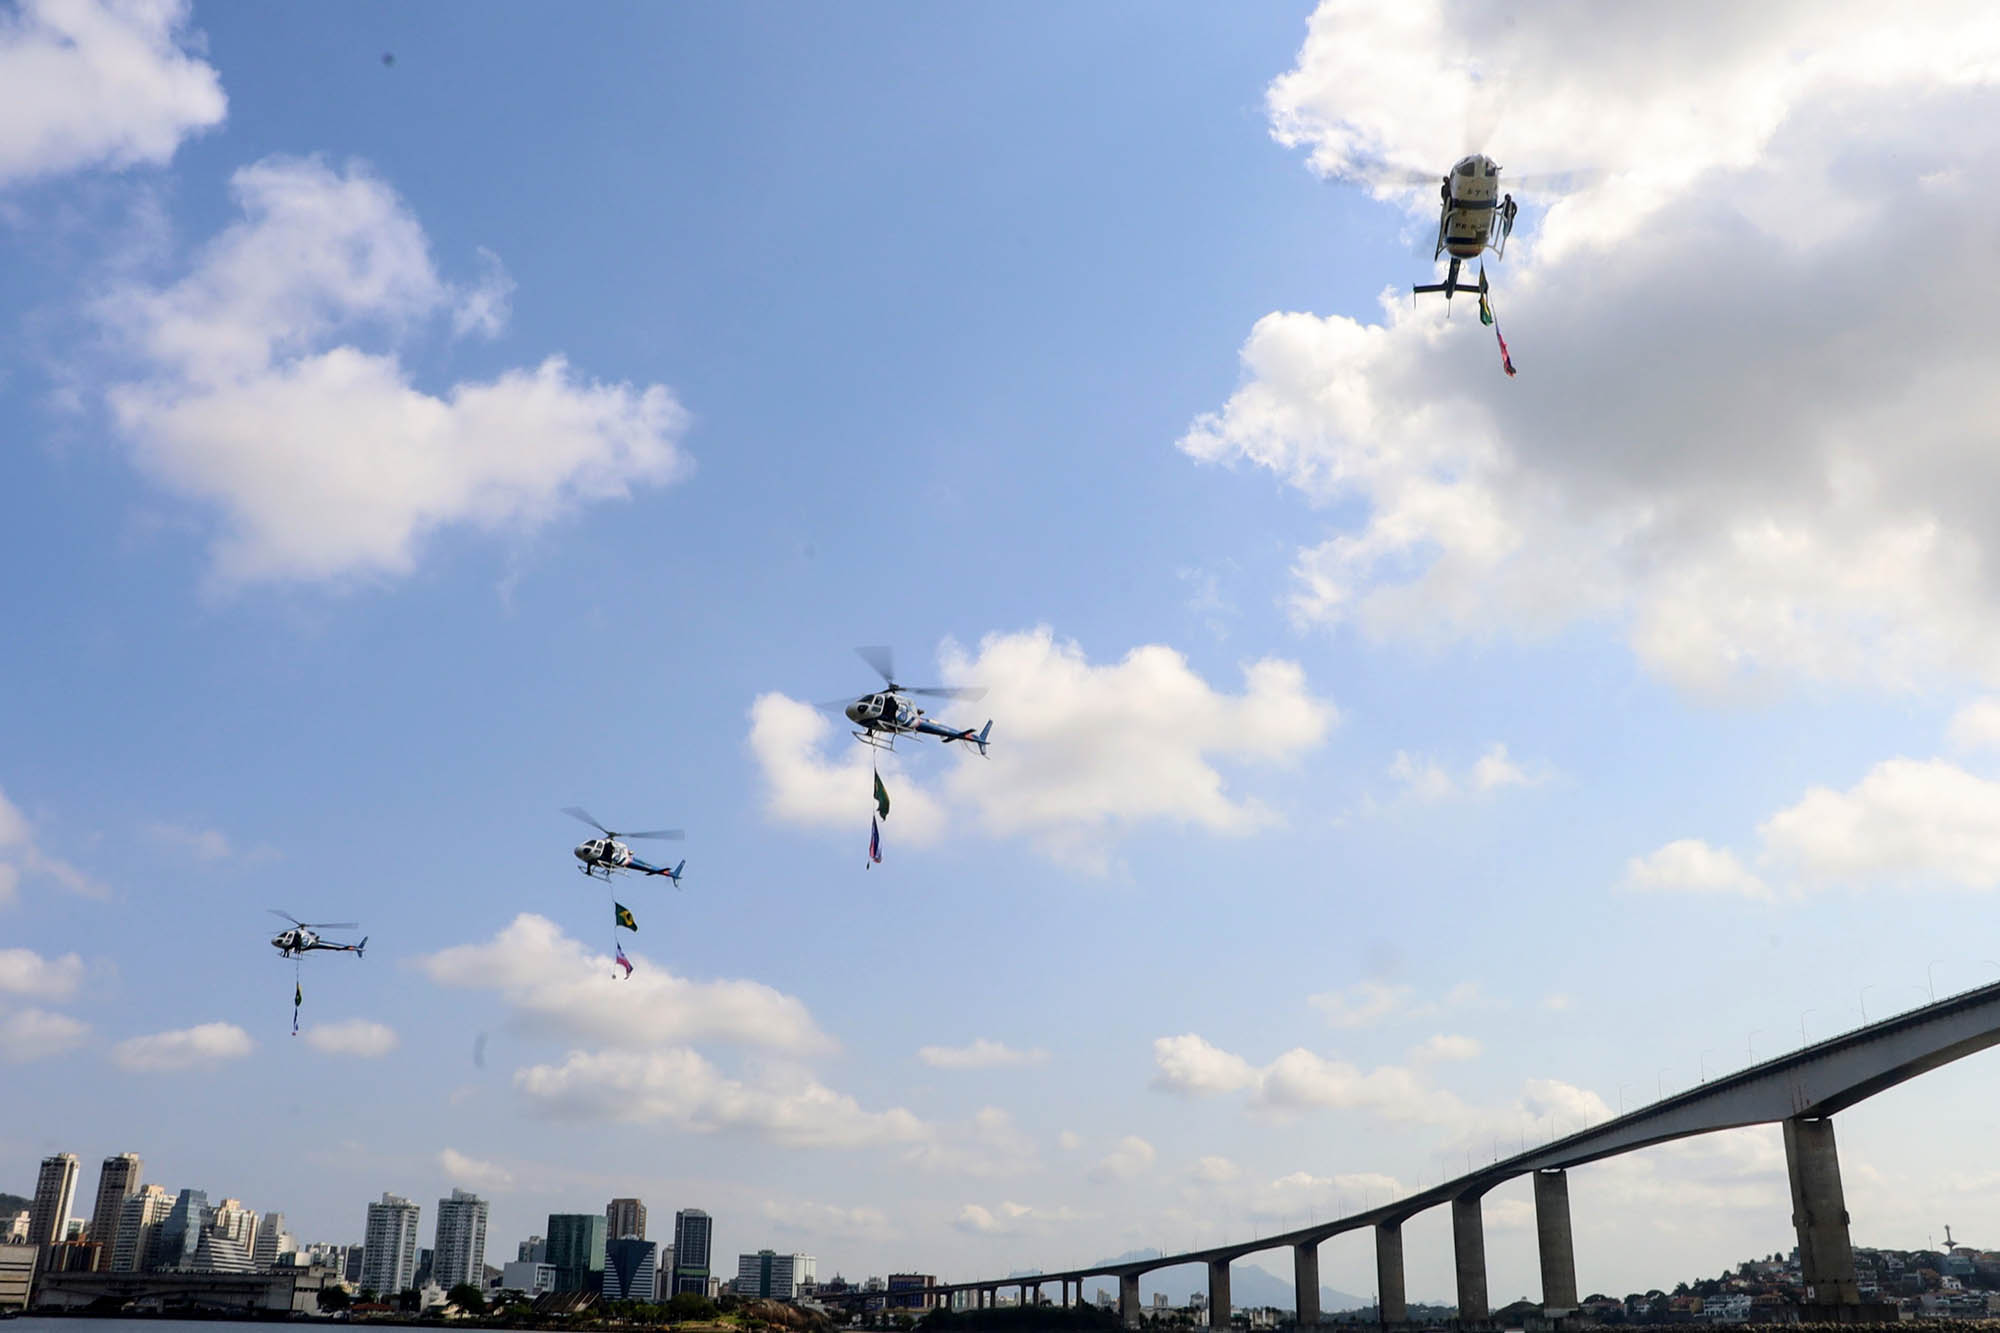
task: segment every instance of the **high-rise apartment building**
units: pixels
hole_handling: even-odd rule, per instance
[[[213,1208],[207,1220],[208,1229],[241,1249],[247,1258],[253,1251],[260,1218],[256,1212],[245,1207],[239,1199],[227,1198]]]
[[[701,1209],[682,1209],[675,1214],[674,1257],[670,1295],[688,1291],[706,1295],[710,1273],[712,1222],[711,1216]]]
[[[779,1254],[769,1249],[753,1254],[740,1254],[735,1286],[738,1294],[782,1301],[795,1300],[800,1294],[800,1286],[812,1287],[815,1277],[816,1262],[815,1257],[801,1254]]]
[[[153,1268],[158,1271],[192,1271],[196,1266],[200,1240],[210,1212],[205,1190],[182,1189],[160,1227]]]
[[[388,1299],[408,1289],[414,1281],[420,1207],[407,1199],[384,1192],[380,1203],[369,1203],[361,1269],[360,1286]]]
[[[431,1276],[436,1285],[448,1293],[458,1284],[467,1282],[483,1288],[488,1203],[470,1192],[454,1189],[450,1197],[439,1201]]]
[[[117,1238],[109,1260],[109,1271],[125,1273],[148,1271],[158,1263],[160,1229],[173,1207],[175,1197],[158,1184],[150,1184],[126,1199],[122,1207]]]
[[[259,1222],[255,1243],[252,1250],[253,1267],[259,1272],[270,1272],[280,1263],[280,1256],[296,1253],[297,1247],[296,1241],[285,1229],[285,1221],[283,1213],[271,1212],[263,1215]]]
[[[604,1214],[551,1214],[548,1219],[547,1262],[555,1267],[557,1292],[581,1291],[600,1292],[602,1288],[607,1220]]]
[[[655,1301],[657,1288],[657,1247],[654,1242],[631,1236],[608,1240],[601,1292],[606,1300]]]
[[[629,1237],[645,1238],[647,1211],[642,1201],[636,1198],[613,1198],[607,1207],[608,1239],[617,1239]]]
[[[141,1188],[141,1159],[137,1154],[126,1153],[105,1158],[101,1165],[95,1205],[88,1225],[87,1239],[100,1246],[100,1266],[108,1270],[114,1260],[124,1204]]]
[[[517,1261],[526,1262],[543,1263],[547,1262],[547,1243],[543,1236],[530,1236],[527,1240],[520,1242],[517,1247]]]
[[[65,1239],[78,1169],[78,1159],[73,1153],[58,1153],[42,1160],[30,1212],[28,1243],[46,1250]]]

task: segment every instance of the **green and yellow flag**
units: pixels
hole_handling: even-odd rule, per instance
[[[885,819],[888,815],[890,810],[890,799],[878,771],[874,775],[873,797],[876,803],[879,816]]]
[[[615,926],[636,932],[636,922],[631,912],[624,905],[614,902]]]

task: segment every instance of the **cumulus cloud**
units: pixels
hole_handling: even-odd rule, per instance
[[[212,1022],[188,1028],[129,1038],[117,1043],[111,1050],[111,1060],[125,1070],[137,1072],[168,1072],[210,1067],[247,1056],[254,1050],[255,1043],[246,1031],[236,1025],[224,1022]]]
[[[12,1062],[26,1062],[62,1053],[80,1046],[89,1035],[90,1029],[86,1023],[69,1016],[33,1007],[22,1007],[0,1015],[0,1058]]]
[[[1983,697],[1965,705],[1957,710],[1949,722],[1947,733],[1950,744],[1959,750],[2000,749],[2000,697]]]
[[[220,585],[406,574],[425,535],[454,524],[510,533],[534,528],[582,504],[627,497],[634,486],[669,484],[689,470],[678,443],[686,415],[666,387],[588,382],[559,355],[436,395],[415,387],[397,349],[441,316],[463,331],[494,331],[504,309],[505,277],[491,266],[478,284],[456,287],[435,269],[421,225],[389,186],[361,164],[338,170],[319,160],[271,157],[236,171],[230,186],[242,217],[209,242],[187,275],[168,287],[122,286],[99,302],[99,315],[139,360],[144,374],[109,390],[111,412],[140,469],[168,488],[219,512],[223,528],[212,547],[213,575]],[[365,350],[351,340],[371,334],[390,350]]]
[[[1250,1090],[1252,1106],[1270,1110],[1365,1109],[1389,1119],[1425,1123],[1443,1123],[1462,1117],[1465,1107],[1456,1097],[1426,1085],[1413,1069],[1387,1065],[1365,1071],[1345,1061],[1327,1058],[1304,1048],[1293,1048],[1260,1069],[1236,1054],[1222,1050],[1195,1033],[1156,1039],[1154,1046],[1156,1070],[1151,1086],[1159,1090],[1194,1096]]]
[[[917,1054],[923,1062],[935,1068],[960,1070],[1015,1066],[1044,1063],[1049,1059],[1049,1052],[1039,1048],[1017,1050],[999,1042],[980,1038],[963,1047],[925,1046]]]
[[[1366,1028],[1395,1019],[1426,1018],[1473,1003],[1480,997],[1477,982],[1460,982],[1434,998],[1420,997],[1414,987],[1364,979],[1338,991],[1318,993],[1307,997],[1308,1004],[1322,1014],[1330,1026],[1342,1029]]]
[[[438,1154],[438,1164],[445,1174],[458,1186],[491,1192],[503,1192],[514,1187],[513,1173],[494,1163],[474,1158],[447,1147]]]
[[[937,1127],[925,1140],[906,1152],[905,1160],[925,1170],[981,1177],[1018,1177],[1039,1168],[1037,1145],[1003,1108],[984,1106],[966,1122]]]
[[[1085,1216],[1065,1206],[1053,1209],[1040,1208],[1004,1200],[994,1209],[970,1202],[964,1205],[954,1223],[957,1229],[975,1235],[1018,1235],[1048,1230],[1060,1224],[1082,1220]]]
[[[46,852],[36,839],[32,825],[23,812],[0,791],[0,908],[10,905],[17,899],[20,883],[31,878],[49,879],[71,892],[90,897],[103,898],[106,892],[101,884],[69,862]]]
[[[1896,759],[1877,764],[1858,784],[1844,792],[1816,786],[1796,804],[1777,813],[1758,827],[1769,857],[1793,866],[1808,884],[1918,881],[1986,891],[2000,884],[2000,783],[1976,776],[1947,761]]]
[[[1150,1143],[1137,1136],[1128,1135],[1122,1138],[1091,1170],[1092,1178],[1101,1182],[1130,1180],[1149,1171],[1156,1160],[1156,1151]]]
[[[693,1133],[740,1132],[784,1147],[849,1149],[915,1143],[930,1137],[931,1129],[905,1108],[865,1111],[852,1097],[835,1092],[798,1070],[773,1070],[756,1083],[726,1077],[693,1049],[671,1049],[644,1053],[573,1051],[560,1065],[536,1065],[516,1071],[513,1084],[538,1110],[564,1118],[664,1124]]]
[[[324,1053],[367,1058],[376,1058],[387,1054],[399,1045],[398,1034],[389,1026],[373,1021],[357,1018],[329,1024],[315,1024],[303,1031],[307,1044]]]
[[[1666,844],[1648,856],[1629,860],[1624,883],[1632,889],[1733,894],[1756,898],[1770,897],[1770,891],[1760,878],[1744,867],[1732,851],[1711,846],[1700,839],[1686,838]]]
[[[1783,3],[1670,10],[1579,8],[1559,23],[1511,24],[1501,10],[1430,0],[1390,8],[1329,0],[1317,9],[1296,66],[1268,91],[1274,132],[1326,173],[1368,177],[1381,160],[1442,171],[1463,149],[1468,104],[1505,106],[1492,155],[1517,172],[1601,165],[1524,224],[1495,277],[1521,379],[1499,376],[1492,347],[1441,307],[1391,295],[1378,322],[1278,312],[1259,320],[1241,351],[1245,382],[1220,410],[1197,419],[1179,443],[1194,459],[1262,466],[1344,517],[1295,561],[1294,611],[1305,622],[1349,623],[1374,638],[1429,641],[1548,632],[1587,617],[1621,628],[1641,660],[1690,691],[1719,692],[1803,676],[1901,686],[1952,671],[1999,678],[2000,459],[1991,446],[2000,390],[1983,371],[2000,353],[2000,330],[1981,315],[2000,282],[1964,219],[2000,158],[1992,81],[2000,70],[2000,27],[1982,7]],[[1830,271],[1843,274],[1840,320],[1811,319]],[[1435,216],[1435,188],[1380,191]],[[1799,198],[1826,202],[1811,229],[1797,226]],[[1383,278],[1399,290],[1426,269]]]
[[[202,40],[188,29],[189,5],[171,0],[25,0],[12,14],[0,15],[0,86],[8,89],[9,113],[0,124],[0,188],[40,177],[94,167],[165,164],[187,137],[221,123],[227,104],[215,69],[192,55]]]
[[[1364,1209],[1410,1193],[1410,1188],[1394,1177],[1376,1173],[1344,1173],[1321,1177],[1301,1170],[1255,1186],[1249,1193],[1247,1210],[1252,1217],[1261,1221],[1289,1223],[1308,1211],[1324,1216]]]
[[[212,862],[229,859],[234,850],[227,836],[218,830],[191,828],[166,822],[155,822],[147,826],[147,831],[154,837],[186,852],[201,861]]]
[[[486,942],[451,947],[418,960],[422,969],[437,984],[459,988],[492,990],[506,1003],[513,1026],[533,1034],[631,1048],[709,1039],[798,1053],[832,1048],[802,1001],[753,980],[695,981],[679,977],[637,951],[629,953],[636,967],[629,979],[618,974],[609,957],[592,951],[545,917],[525,912]]]
[[[1157,1089],[1186,1094],[1226,1093],[1254,1086],[1259,1082],[1259,1073],[1243,1057],[1222,1050],[1198,1035],[1191,1033],[1156,1039],[1154,1043],[1156,1072],[1151,1085]]]
[[[1310,694],[1298,664],[1269,658],[1244,666],[1244,693],[1224,695],[1195,673],[1181,654],[1161,644],[1137,647],[1115,664],[1092,665],[1075,642],[1060,642],[1044,628],[985,637],[974,655],[948,643],[942,655],[941,674],[948,683],[983,685],[989,690],[976,718],[958,703],[945,716],[976,726],[995,719],[994,742],[987,761],[955,748],[957,764],[930,790],[901,775],[891,788],[895,803],[890,830],[921,840],[964,822],[944,812],[963,811],[994,837],[1028,836],[1051,857],[1100,872],[1109,868],[1108,838],[1144,822],[1169,821],[1223,835],[1243,835],[1277,823],[1278,814],[1254,798],[1232,798],[1216,761],[1286,764],[1320,745],[1338,717],[1333,705]],[[770,813],[788,822],[845,827],[854,815],[856,790],[866,793],[870,755],[860,751],[829,761],[819,751],[833,724],[784,696],[766,695],[754,707],[750,747],[765,775]]]
[[[887,1216],[878,1209],[867,1207],[844,1207],[807,1201],[785,1202],[766,1200],[762,1206],[763,1217],[776,1229],[819,1236],[878,1239],[893,1236],[894,1230]]]
[[[1844,791],[1818,785],[1759,824],[1756,861],[1794,893],[1833,886],[1946,887],[1984,891],[2000,887],[2000,782],[1970,772],[1946,760],[1897,758],[1877,763],[1859,782]],[[1696,839],[1682,839],[1628,864],[1626,883],[1634,888],[1738,893],[1756,897],[1774,896],[1764,880],[1749,871],[1734,852]]]
[[[1197,1180],[1206,1184],[1226,1184],[1240,1177],[1241,1168],[1229,1158],[1216,1155],[1209,1155],[1199,1158],[1189,1173]]]
[[[1435,1034],[1418,1046],[1411,1049],[1407,1058],[1413,1063],[1464,1061],[1476,1059],[1483,1051],[1482,1044],[1472,1037],[1455,1034]]]
[[[74,952],[57,957],[45,958],[26,948],[0,948],[0,992],[29,996],[45,1000],[64,999],[75,993],[81,981],[84,969],[81,957]]]

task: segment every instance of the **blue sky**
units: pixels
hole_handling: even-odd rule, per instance
[[[718,1250],[807,1249],[826,1273],[915,1268],[961,1278],[1251,1234],[1434,1179],[1466,1158],[1859,1021],[2000,975],[1978,943],[2000,875],[1990,503],[1989,274],[1959,226],[1989,179],[1992,46],[1974,7],[1925,10],[1918,52],[1887,40],[1867,11],[1780,7],[1670,44],[1637,16],[1487,18],[1419,5],[1401,28],[1332,2],[1257,10],[1103,4],[1071,12],[626,8],[555,26],[534,10],[26,8],[0,28],[0,63],[29,94],[0,155],[0,474],[10,633],[0,637],[0,1061],[44,1087],[0,1133],[19,1190],[44,1152],[144,1153],[148,1178],[282,1210],[302,1239],[355,1239],[369,1197],[478,1188],[494,1200],[493,1250],[617,1192],[718,1215]],[[1573,1181],[1585,1288],[1644,1289],[1791,1244],[1774,1129],[1580,1172]],[[1858,1242],[2000,1227],[1967,1156],[1996,1074],[1977,1058],[1845,1114],[1840,1130]],[[1478,121],[1509,168],[1605,170],[1535,206],[1493,279],[1521,378],[1507,381],[1476,318],[1381,296],[1425,275],[1423,198],[1356,183],[1374,161],[1448,163]],[[891,764],[885,864],[866,870],[867,760],[802,705],[870,686],[855,643],[894,643],[905,674],[991,687],[940,715],[995,723],[993,760],[909,746]],[[606,974],[611,894],[574,873],[572,802],[620,826],[686,826],[686,888],[620,883],[640,922],[631,984]],[[265,908],[364,923],[370,956],[309,958],[297,1041]],[[1534,1289],[1523,1189],[1488,1201],[1495,1297]],[[1413,1298],[1449,1293],[1445,1223],[1420,1219],[1407,1246]],[[1373,1290],[1361,1244],[1328,1248],[1330,1285]],[[1800,193],[1829,200],[1805,232],[1787,210]]]

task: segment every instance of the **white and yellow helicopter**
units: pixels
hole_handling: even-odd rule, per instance
[[[1487,292],[1483,270],[1477,287],[1459,283],[1461,264],[1480,257],[1490,248],[1496,259],[1503,257],[1518,208],[1511,195],[1499,190],[1500,168],[1489,156],[1475,153],[1458,160],[1440,186],[1441,210],[1433,260],[1449,255],[1449,266],[1444,282],[1414,285],[1413,293],[1443,292],[1447,301],[1459,291]]]

